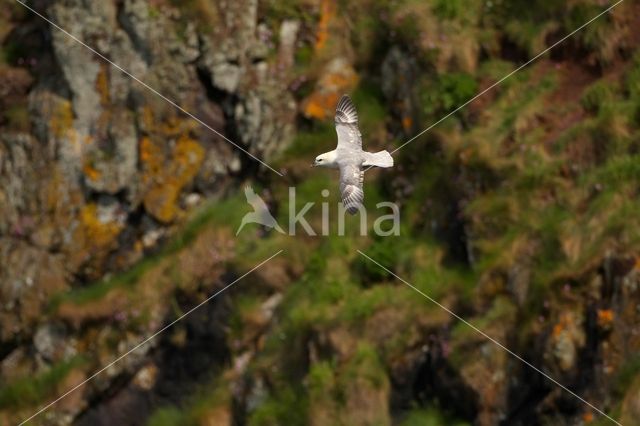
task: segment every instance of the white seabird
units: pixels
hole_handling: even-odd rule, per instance
[[[337,148],[329,152],[324,153],[316,157],[314,164],[316,166],[340,169],[340,189],[343,206],[351,214],[355,214],[362,204],[364,199],[363,184],[364,172],[363,168],[373,166],[387,168],[391,167],[395,164],[392,157],[386,150],[375,153],[363,152],[361,134],[358,127],[358,118],[356,109],[349,96],[343,95],[336,108],[335,123],[338,140]]]

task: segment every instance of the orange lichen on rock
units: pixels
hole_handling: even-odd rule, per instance
[[[412,124],[413,126],[413,121],[411,117],[406,116],[402,118],[402,125],[404,130],[407,131],[411,130]]]
[[[307,117],[322,120],[333,117],[336,105],[339,99],[342,95],[351,91],[356,85],[358,81],[358,76],[352,66],[344,58],[336,58],[329,63],[325,68],[325,72],[322,78],[318,82],[315,90],[303,103],[303,114]]]
[[[614,312],[610,309],[599,309],[597,312],[597,322],[600,327],[605,329],[610,328],[610,327],[613,322],[614,316]]]
[[[315,93],[309,98],[304,107],[304,113],[306,117],[322,120],[331,116],[337,104],[339,97],[338,93],[333,92],[331,93]]]
[[[141,140],[140,147],[140,158],[144,166],[143,182],[148,188],[143,200],[145,208],[149,213],[161,222],[168,223],[174,219],[179,210],[177,203],[180,192],[196,175],[204,158],[204,150],[199,143],[186,135],[182,135],[178,140],[170,157],[166,158],[159,147],[155,146],[151,138],[146,137]]]
[[[336,8],[335,0],[322,0],[321,4],[320,17],[317,30],[316,37],[315,50],[322,50],[326,45],[330,34],[329,27],[330,29],[330,24],[334,17],[335,16]]]
[[[143,183],[150,183],[155,177],[161,173],[164,157],[163,159],[163,154],[160,148],[155,146],[154,145],[150,137],[145,136],[141,139],[139,147],[139,156],[144,168]]]
[[[560,315],[558,322],[554,326],[552,332],[552,337],[556,338],[560,337],[563,332],[567,331],[573,327],[575,320],[573,313],[569,312],[565,312]]]
[[[564,324],[561,322],[559,322],[555,324],[552,331],[552,334],[554,338],[558,338],[564,330],[565,328]]]
[[[83,172],[87,179],[95,181],[99,179],[101,175],[99,171],[95,168],[91,161],[85,161],[83,165]]]

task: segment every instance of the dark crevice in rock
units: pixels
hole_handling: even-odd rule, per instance
[[[500,41],[500,57],[505,60],[518,64],[522,64],[530,59],[528,53],[508,38],[504,36]]]
[[[463,214],[460,207],[460,202],[453,200],[449,206],[449,210],[447,215],[448,220],[440,230],[439,234],[442,239],[447,242],[448,248],[447,256],[444,260],[446,264],[458,263],[460,264],[469,265],[470,261],[470,255],[468,251],[467,236],[466,230],[467,226]]]
[[[526,365],[520,364],[519,368],[512,372],[511,379],[509,380],[510,386],[507,400],[508,413],[501,423],[503,426],[510,425],[522,426],[527,425],[535,425],[539,424],[538,416],[539,416],[540,405],[549,394],[550,388],[545,381],[546,379]],[[529,358],[525,356],[525,359],[529,360]]]
[[[116,3],[117,9],[116,16],[117,21],[122,29],[127,35],[131,41],[133,48],[143,59],[147,65],[151,66],[153,62],[153,56],[149,48],[144,41],[140,37],[136,31],[135,24],[132,20],[130,14],[126,12],[124,2],[120,1]]]
[[[222,106],[225,113],[225,118],[232,118],[232,113],[231,115],[232,108],[237,100],[234,95],[217,88],[212,83],[212,77],[210,71],[203,66],[196,67],[197,76],[204,89],[208,99],[212,102]],[[233,129],[224,129],[228,131]],[[230,119],[226,121],[229,123]]]
[[[237,95],[229,93],[215,87],[212,83],[212,79],[210,71],[200,66],[196,68],[198,79],[204,88],[208,99],[212,102],[221,106],[224,113],[225,123],[223,131],[223,135],[245,150],[249,151],[248,147],[242,143],[242,138],[235,119],[234,112],[235,107],[239,100]],[[260,165],[256,160],[250,157],[245,152],[240,155],[241,166],[240,171],[236,177],[240,180],[244,180],[248,177],[255,176],[258,172]],[[229,144],[229,142],[218,137],[221,144]],[[234,145],[233,149],[238,150]]]
[[[434,402],[446,412],[456,413],[456,417],[469,421],[474,421],[478,411],[478,398],[474,391],[465,384],[458,371],[451,366],[444,357],[441,348],[435,343],[426,354],[424,360],[417,370],[416,376],[413,385],[413,391],[414,399],[422,405],[428,405]]]
[[[50,26],[37,16],[29,14],[27,18],[13,29],[4,39],[1,47],[4,52],[6,60],[13,66],[27,68],[34,78],[39,86],[44,86],[50,92],[66,99],[71,99],[71,91],[63,75],[53,48]]]
[[[132,398],[132,390],[130,386],[131,378],[131,374],[121,374],[118,377],[111,379],[109,389],[97,394],[92,398],[88,399],[86,409],[76,417],[74,424],[77,426],[105,426],[111,424],[135,425],[142,424],[138,416],[145,411],[141,399],[136,397]],[[135,402],[135,405],[126,402]],[[118,423],[118,421],[123,421],[126,423]],[[115,420],[117,423],[110,423]]]
[[[3,360],[17,348],[25,342],[20,342],[17,338],[13,338],[8,340],[0,340],[0,361]]]
[[[90,401],[89,407],[78,418],[75,424],[79,426],[91,425],[104,426],[115,424],[124,425],[144,425],[152,413],[160,407],[173,405],[182,406],[199,386],[211,382],[230,361],[230,351],[226,342],[226,332],[230,315],[230,291],[210,301],[200,307],[157,337],[155,349],[140,363],[140,367],[152,365],[157,373],[154,385],[147,389],[141,388],[131,374],[123,374],[114,381],[107,392],[102,392],[99,397]],[[175,295],[176,312],[166,319],[165,325],[171,323],[176,317],[185,313],[198,304],[202,300],[184,292]],[[232,274],[226,274],[222,282],[230,282],[236,277]],[[206,294],[213,294],[215,290],[209,290]]]

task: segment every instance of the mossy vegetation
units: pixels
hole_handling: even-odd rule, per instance
[[[223,379],[215,378],[206,383],[198,386],[190,395],[186,397],[181,406],[168,405],[160,407],[154,411],[147,421],[147,426],[196,426],[207,422],[211,419],[216,419],[222,421],[230,416],[229,411],[229,405],[231,396],[228,383]]]
[[[50,367],[34,377],[23,377],[0,385],[0,409],[6,409],[8,408],[16,410],[41,404],[54,395],[59,392],[59,388],[63,381],[73,369],[82,365],[85,361],[80,356],[67,361],[63,361]]]
[[[433,406],[425,409],[422,408],[411,410],[401,424],[401,426],[438,426],[442,425],[461,426],[467,426],[470,424],[460,421],[456,421],[443,413]]]

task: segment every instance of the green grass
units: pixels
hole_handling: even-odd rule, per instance
[[[398,289],[396,286],[388,285],[383,285],[364,290],[356,290],[355,288],[342,305],[337,315],[338,322],[353,325],[357,324],[369,318],[378,311],[383,308],[394,302],[401,302],[401,298],[397,297]]]
[[[250,413],[247,424],[250,426],[274,426],[287,424],[294,426],[307,424],[307,417],[308,401],[305,390],[299,385],[295,386],[285,385],[276,390],[273,394],[269,395],[254,411]]]
[[[26,104],[19,103],[8,107],[3,113],[4,117],[8,124],[9,128],[15,130],[24,132],[28,132],[30,128],[29,112]]]
[[[27,407],[31,407],[42,403],[56,392],[60,384],[74,368],[80,367],[85,361],[81,358],[77,357],[67,361],[61,362],[51,367],[47,370],[37,375],[24,377],[15,380],[4,384],[0,388],[0,408],[8,408],[16,410]]]
[[[457,73],[449,73],[439,76],[435,81],[431,80],[426,80],[421,90],[421,102],[423,106],[423,111],[426,117],[438,118],[450,112],[467,101],[474,96],[477,92],[478,85],[475,77],[469,74],[459,72]]]
[[[313,364],[310,369],[308,376],[310,394],[312,395],[316,394],[322,397],[324,393],[333,386],[335,373],[332,364],[326,361],[322,361]]]
[[[581,103],[585,109],[591,112],[598,113],[604,105],[613,101],[615,96],[615,90],[609,82],[602,80],[598,80],[597,82],[587,88],[584,92],[581,99]]]
[[[365,254],[393,272],[393,270],[398,261],[403,250],[402,244],[403,240],[399,238],[387,237],[376,238],[373,243],[363,250]],[[361,279],[363,284],[381,281],[393,277],[390,273],[372,261],[360,255],[356,259],[354,263],[354,273]]]
[[[188,422],[187,417],[181,410],[175,407],[163,407],[163,408],[156,410],[147,421],[147,426],[185,426],[193,424],[193,423]]]
[[[347,383],[354,383],[358,379],[364,379],[364,381],[376,389],[380,389],[388,380],[385,369],[381,362],[376,349],[369,343],[364,341],[360,341],[355,353],[345,367],[345,370],[341,372],[340,379],[343,388],[347,386]]]
[[[434,407],[429,407],[427,408],[418,408],[411,410],[400,424],[402,426],[439,426],[443,425],[458,426],[466,426],[471,424],[461,421],[452,419],[452,418],[446,415]]]
[[[13,65],[16,64],[19,58],[25,58],[30,56],[29,50],[24,46],[16,42],[8,42],[0,47],[0,63],[4,63]]]
[[[469,7],[467,1],[463,0],[436,0],[433,5],[433,9],[435,13],[439,18],[452,20],[463,17],[465,10]]]
[[[203,419],[206,419],[208,414],[217,408],[227,409],[231,410],[231,396],[229,383],[225,380],[216,375],[206,382],[202,384],[197,385],[187,397],[181,402],[180,406],[169,405],[160,407],[154,411],[147,421],[147,426],[194,426],[203,424]]]

